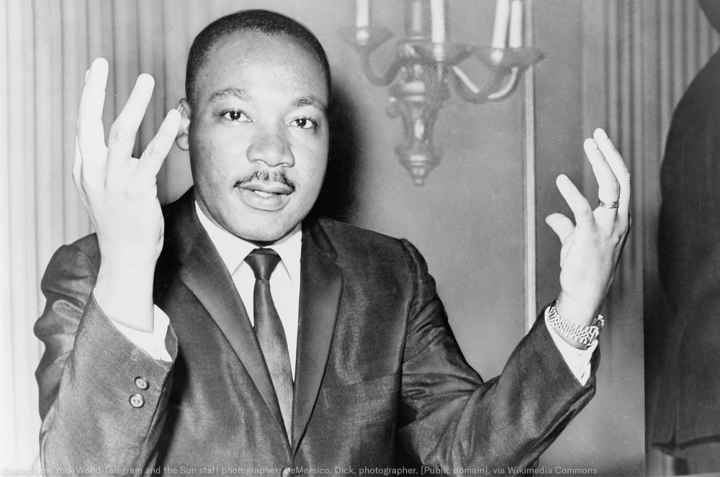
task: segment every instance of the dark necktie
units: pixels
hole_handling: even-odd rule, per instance
[[[253,271],[256,279],[254,287],[254,330],[273,384],[289,442],[292,438],[291,429],[293,394],[293,384],[289,352],[283,326],[272,299],[269,280],[272,272],[280,260],[279,255],[272,249],[260,248],[252,251],[245,259]]]

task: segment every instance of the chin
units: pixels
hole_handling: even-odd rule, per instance
[[[254,231],[250,233],[242,234],[241,237],[246,240],[251,242],[262,243],[271,243],[275,242],[279,240],[286,235],[290,230],[282,232],[260,231]]]
[[[252,242],[274,242],[281,239],[293,230],[300,221],[287,221],[277,222],[273,220],[258,220],[254,218],[253,219],[245,220],[237,224],[231,224],[232,228],[230,232],[239,237]]]

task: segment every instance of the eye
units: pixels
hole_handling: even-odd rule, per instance
[[[312,118],[306,117],[302,117],[294,119],[290,122],[291,126],[297,127],[301,129],[312,129],[314,130],[318,128],[318,122]]]
[[[235,122],[251,122],[250,118],[242,111],[238,110],[225,110],[220,113],[221,117],[228,121]]]

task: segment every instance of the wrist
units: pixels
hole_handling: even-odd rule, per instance
[[[156,263],[158,259],[158,255],[152,251],[148,252],[144,250],[140,253],[135,248],[125,247],[127,248],[104,246],[100,243],[100,254],[101,258],[100,269],[114,276],[126,276],[135,275],[140,277],[148,273],[154,273]]]
[[[554,306],[559,314],[566,321],[579,326],[587,326],[591,324],[598,315],[599,304],[594,304],[590,303],[586,300],[576,300],[562,292],[554,302]]]
[[[109,318],[130,327],[143,331],[153,331],[153,298],[154,268],[132,264],[122,267],[116,266],[103,262],[100,267],[93,292],[96,302]]]
[[[96,283],[96,289],[99,284],[104,285],[107,289],[111,289],[118,293],[122,293],[125,290],[131,290],[135,292],[141,292],[152,293],[154,277],[155,264],[149,265],[144,263],[140,264],[136,263],[128,262],[123,263],[101,259],[101,263],[98,272]]]
[[[546,324],[554,330],[556,335],[560,337],[567,344],[577,349],[584,350],[591,348],[598,338],[600,331],[604,326],[605,320],[603,316],[598,314],[589,325],[580,325],[565,318],[558,310],[556,302],[552,302],[546,310],[545,314],[546,320]]]

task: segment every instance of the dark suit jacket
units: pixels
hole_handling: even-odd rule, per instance
[[[330,220],[305,221],[301,257],[301,295],[292,443],[285,441],[279,409],[244,307],[220,258],[196,217],[190,193],[166,209],[165,245],[156,270],[156,302],[169,316],[171,325],[166,342],[173,360],[168,364],[154,360],[128,342],[113,326],[91,296],[100,258],[94,235],[58,249],[41,283],[48,303],[34,330],[47,347],[36,374],[40,386],[41,455],[48,472],[96,469],[100,472],[187,472],[279,475],[284,467],[313,475],[359,472],[362,466],[395,466],[401,455],[411,462],[443,467],[449,474],[461,467],[526,465],[535,459],[594,394],[594,380],[582,387],[571,373],[541,321],[514,351],[501,376],[486,382],[466,363],[448,326],[446,315],[422,257],[411,244]],[[139,409],[130,405],[129,397],[140,393],[145,403]],[[147,379],[150,388],[141,391],[134,382],[136,377]]]
[[[658,380],[650,417],[652,429],[651,442],[670,451],[681,451],[683,447],[712,439],[720,440],[720,134],[720,53],[715,53],[684,94],[673,115],[661,171],[662,204],[659,223],[658,248],[658,261],[664,304],[662,311],[646,319],[648,330],[647,368],[651,379]],[[700,3],[716,29],[720,22],[720,2],[712,0]]]

